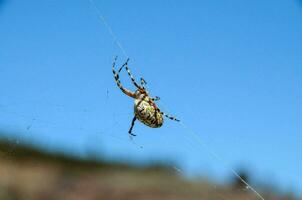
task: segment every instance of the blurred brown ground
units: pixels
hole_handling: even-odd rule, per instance
[[[106,200],[198,200],[245,200],[260,199],[243,188],[236,188],[235,185],[231,186],[221,186],[215,185],[205,180],[191,181],[193,180],[186,180],[173,171],[168,168],[155,166],[145,168],[102,162],[98,162],[91,160],[81,160],[72,158],[65,156],[46,153],[41,152],[32,148],[18,145],[13,146],[5,142],[0,142],[0,200]],[[288,196],[278,196],[270,192],[261,191],[266,200],[292,200],[295,198]]]

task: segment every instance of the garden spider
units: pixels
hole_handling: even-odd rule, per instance
[[[132,132],[133,127],[136,120],[137,119],[147,126],[154,128],[158,128],[162,126],[163,122],[163,116],[175,121],[181,121],[174,117],[164,113],[160,111],[160,109],[156,106],[155,101],[161,100],[157,96],[153,98],[149,96],[149,94],[145,87],[147,83],[142,77],[140,80],[140,85],[136,82],[129,69],[128,66],[129,57],[127,60],[120,68],[117,73],[114,68],[116,63],[117,57],[115,57],[112,68],[114,76],[116,82],[118,87],[122,90],[122,92],[131,97],[135,99],[134,110],[134,115],[129,132],[130,135],[135,136]],[[132,82],[137,89],[135,92],[133,92],[123,87],[119,79],[119,72],[125,67],[128,74]]]

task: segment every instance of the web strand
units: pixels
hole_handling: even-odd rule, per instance
[[[262,200],[266,200],[247,182],[232,168],[228,166],[226,161],[213,151],[204,143],[196,132],[189,128],[182,122],[180,122],[180,123],[184,129],[188,130],[188,132],[204,149],[210,153],[213,158],[222,163],[225,168],[227,169],[236,177],[249,189],[255,194]],[[117,46],[122,52],[125,57],[128,57],[126,52],[122,45],[117,38],[113,31],[111,27],[107,22],[100,10],[96,5],[94,1],[95,0],[88,0],[93,8],[94,8],[99,18],[104,25],[106,27],[114,42]],[[179,168],[175,170],[179,171]]]
[[[221,163],[222,163],[224,168],[227,169],[237,178],[245,185],[247,189],[249,189],[258,197],[262,200],[265,200],[260,193],[258,193],[256,189],[255,189],[246,181],[232,168],[228,165],[226,161],[209,147],[206,143],[202,141],[201,137],[195,131],[184,124],[182,120],[179,122],[184,129],[187,130],[187,131],[194,140],[202,147],[215,159]],[[161,103],[165,109],[166,110],[169,112],[165,103],[162,99],[161,102]]]
[[[94,9],[100,20],[106,28],[109,33],[111,36],[114,42],[117,46],[122,52],[124,56],[128,58],[128,56],[125,50],[122,45],[117,38],[113,31],[111,27],[107,22],[105,18],[100,10],[96,5],[94,1],[95,0],[87,0],[89,1],[91,5]]]
[[[222,163],[225,168],[227,169],[236,177],[245,185],[247,189],[249,189],[255,194],[262,200],[265,200],[255,189],[238,174],[234,169],[230,167],[224,159],[212,150],[210,149],[206,143],[202,141],[198,134],[193,130],[189,128],[181,121],[180,123],[184,129],[188,130],[188,131],[193,138],[207,151],[211,154],[211,156],[221,163]]]

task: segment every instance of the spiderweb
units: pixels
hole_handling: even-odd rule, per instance
[[[246,191],[250,191],[254,194],[257,199],[261,199],[264,200],[264,197],[252,186],[242,177],[241,177],[239,173],[229,165],[227,161],[226,161],[210,147],[207,144],[202,138],[199,133],[192,129],[184,123],[181,118],[181,120],[180,124],[184,131],[182,132],[187,135],[185,135],[186,139],[189,139],[189,143],[191,148],[194,148],[194,142],[197,143],[197,148],[205,151],[210,154],[211,158],[215,160],[232,174],[237,179],[241,182],[244,188],[242,190]],[[88,0],[102,23],[106,28],[114,41],[116,45],[121,51],[125,57],[128,57],[126,52],[122,45],[119,41],[117,37],[114,33],[111,27],[103,15],[101,11],[97,6],[94,1],[95,0]],[[171,167],[178,173],[184,174],[183,173],[183,171],[179,168],[175,166]],[[218,197],[222,199],[228,199],[224,196],[222,195]],[[163,104],[163,102],[161,99],[161,104]],[[163,107],[166,108],[166,106]],[[213,186],[216,187],[216,185]]]
[[[48,126],[48,133],[44,133],[51,135],[51,132],[56,133],[63,128],[69,132],[62,133],[72,140],[76,140],[78,145],[82,145],[86,141],[81,141],[74,135],[81,134],[87,134],[87,141],[94,141],[94,145],[87,142],[87,147],[96,146],[96,143],[103,143],[103,137],[117,142],[117,146],[122,143],[130,143],[133,151],[138,151],[143,158],[152,147],[142,136],[137,138],[130,138],[125,132],[125,127],[120,125],[120,121],[129,121],[128,115],[131,111],[123,113],[110,110],[109,107],[117,107],[110,102],[111,98],[111,91],[108,89],[102,92],[99,98],[106,100],[97,105],[82,105],[78,107],[74,106],[69,106],[58,101],[34,100],[22,100],[18,102],[4,101],[10,103],[0,105],[1,113],[5,113],[6,117],[10,118],[10,123],[3,126],[7,129],[13,128],[15,124],[19,124],[18,130],[22,131],[26,130],[21,137],[13,137],[12,144],[9,154],[13,154],[14,146],[18,145],[20,141],[33,140],[34,132],[40,132],[44,127]],[[180,125],[182,129],[184,144],[183,148],[187,151],[191,152],[195,151],[204,151],[203,157],[206,153],[220,165],[224,166],[230,172],[238,179],[242,182],[244,186],[242,190],[246,191],[250,191],[255,195],[257,199],[264,199],[259,193],[234,170],[220,155],[215,152],[213,148],[209,147],[200,135],[200,133],[192,129],[185,123],[181,121]],[[128,58],[127,53],[115,34],[99,8],[98,8],[93,0],[88,0],[102,23],[107,29],[115,44],[121,51],[124,56]],[[153,141],[155,137],[160,137],[160,141],[167,145],[173,143],[170,135],[166,135],[152,137],[148,136],[143,136]],[[98,114],[103,113],[113,113],[103,122],[92,119],[98,119]],[[50,140],[46,143],[43,143],[44,147],[57,145],[57,136]],[[178,173],[183,175],[187,172],[176,165],[171,167]],[[63,122],[58,119],[49,118],[49,113],[53,113],[61,119],[68,119]],[[21,109],[25,107],[28,108],[27,104],[31,104],[35,101],[35,106],[31,107],[31,111]],[[223,195],[219,195],[219,199],[233,199]],[[120,109],[116,110],[123,110],[125,105],[120,105]],[[91,151],[102,152],[97,149],[91,149]],[[168,112],[166,104],[162,106]],[[213,188],[216,189],[216,184],[212,183]],[[11,110],[19,110],[17,113]],[[103,108],[108,108],[104,112]],[[162,99],[160,104],[163,104]],[[82,153],[84,157],[85,152]]]
[[[0,109],[1,113],[5,113],[7,120],[1,119],[3,129],[16,129],[24,134],[20,134],[12,139],[11,151],[7,155],[13,154],[13,149],[22,141],[32,142],[35,133],[42,131],[44,127],[48,127],[47,135],[58,134],[64,134],[66,138],[77,141],[73,144],[80,146],[84,145],[90,151],[95,155],[102,154],[104,149],[99,149],[95,147],[105,145],[107,140],[114,141],[115,145],[113,148],[125,149],[123,145],[131,144],[130,152],[136,152],[136,156],[143,158],[150,156],[151,149],[159,147],[156,145],[150,144],[150,140],[157,140],[163,145],[176,149],[180,149],[179,154],[184,152],[197,154],[201,157],[207,157],[211,160],[209,163],[222,166],[225,170],[240,182],[240,191],[249,194],[245,199],[264,199],[261,193],[249,182],[244,179],[228,162],[221,154],[216,152],[216,148],[210,145],[202,133],[202,128],[195,130],[185,122],[190,119],[183,119],[181,115],[175,115],[181,119],[181,124],[167,122],[167,128],[159,134],[147,130],[143,134],[139,133],[138,137],[134,138],[130,138],[126,133],[127,129],[122,121],[129,122],[129,117],[132,113],[132,106],[128,105],[128,101],[119,105],[114,104],[111,100],[114,98],[115,91],[111,90],[111,85],[105,85],[106,90],[100,91],[100,94],[92,97],[99,99],[99,104],[90,105],[86,102],[81,105],[69,105],[65,102],[59,99],[55,100],[44,98],[36,100],[30,99],[21,99],[17,102],[0,99]],[[92,9],[96,14],[125,58],[127,58],[128,54],[102,13],[102,10],[96,5],[94,0],[88,0]],[[232,199],[232,196],[228,196],[224,193],[220,193],[216,188],[220,187],[219,183],[210,182],[214,192],[217,192],[217,199]],[[180,164],[172,164],[172,168],[175,172],[188,177],[185,167]],[[46,147],[54,145],[61,146],[57,141],[58,135],[50,136],[49,141],[41,144]],[[159,103],[161,108],[168,113],[174,113],[174,109],[168,108],[168,103],[164,103],[161,99]],[[173,146],[174,137],[181,137],[183,140],[183,145],[178,147]],[[169,129],[173,130],[173,128],[180,130],[180,134],[176,135],[165,133]],[[111,74],[110,63],[112,60],[108,60],[105,66],[109,69],[106,75]],[[79,135],[85,135],[87,139],[83,141],[75,136]],[[108,116],[101,118],[105,121],[98,121],[99,117],[103,113]],[[76,152],[81,156],[85,156],[87,152]],[[141,129],[140,125],[136,123],[137,130]],[[67,148],[72,153],[72,145]],[[106,152],[107,157],[111,157],[110,152]],[[29,108],[35,101],[35,106]],[[115,88],[116,92],[120,95],[118,89]],[[57,116],[57,118],[52,118],[49,116]],[[124,113],[120,110],[127,110]],[[126,78],[123,83],[127,83]],[[158,154],[162,154],[159,149]],[[169,152],[171,156],[174,152]],[[15,127],[16,123],[20,126]],[[58,131],[64,129],[64,132]],[[115,55],[111,55],[113,59]],[[26,110],[21,110],[26,107]],[[116,108],[113,110],[109,108]],[[148,128],[144,127],[144,130]]]

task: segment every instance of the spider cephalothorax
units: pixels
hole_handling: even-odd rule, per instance
[[[142,77],[141,80],[141,85],[137,84],[128,67],[128,63],[129,59],[122,65],[118,71],[117,73],[114,68],[117,57],[116,57],[113,64],[113,68],[112,68],[115,79],[118,86],[125,94],[135,99],[134,110],[134,115],[135,115],[132,121],[131,126],[129,130],[129,134],[136,136],[132,133],[132,129],[136,120],[137,119],[146,125],[153,128],[157,128],[162,126],[163,122],[163,116],[165,116],[172,120],[179,121],[179,120],[172,116],[170,116],[160,111],[160,109],[156,106],[155,101],[157,101],[161,98],[157,97],[153,97],[155,98],[150,97],[148,92],[145,87],[146,83],[146,82]],[[132,82],[135,86],[138,89],[134,92],[133,92],[123,87],[119,79],[119,74],[123,67],[125,67],[129,76],[130,76]]]

